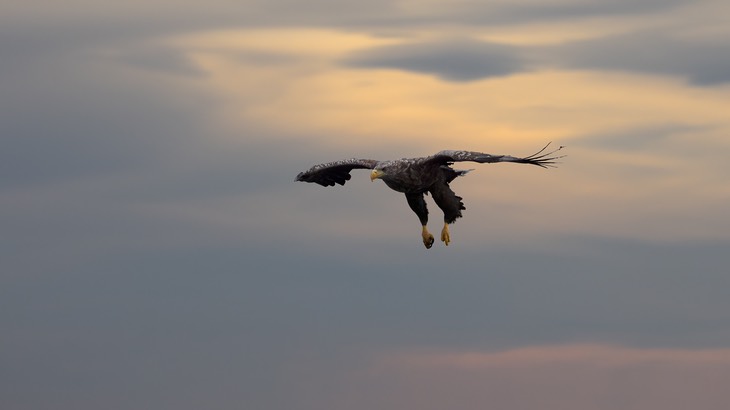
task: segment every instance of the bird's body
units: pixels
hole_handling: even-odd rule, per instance
[[[536,165],[545,168],[553,165],[559,157],[551,155],[562,148],[543,154],[547,146],[535,154],[522,158],[505,155],[494,155],[470,151],[442,151],[432,156],[383,161],[355,158],[316,165],[297,175],[296,181],[310,182],[325,186],[342,185],[351,178],[350,171],[354,169],[371,169],[371,180],[382,179],[387,186],[394,190],[405,194],[408,204],[418,217],[422,225],[422,238],[426,248],[430,248],[434,241],[433,236],[427,231],[428,212],[424,195],[429,193],[444,214],[444,226],[440,238],[447,246],[450,241],[448,226],[461,216],[461,211],[465,209],[462,199],[452,191],[449,184],[457,177],[465,175],[470,170],[456,170],[450,167],[455,162],[468,161],[480,163],[511,162]]]
[[[440,180],[444,179],[447,168],[429,166],[426,162],[426,158],[405,158],[400,160],[380,162],[376,168],[385,169],[390,171],[379,176],[388,187],[398,192],[409,194],[426,192],[435,183]]]

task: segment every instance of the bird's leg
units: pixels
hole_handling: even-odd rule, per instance
[[[446,246],[448,246],[450,242],[450,236],[449,232],[448,223],[444,223],[444,226],[441,232],[441,241],[443,241]]]
[[[423,242],[426,248],[429,249],[431,248],[434,242],[434,237],[428,230],[426,225],[422,225],[422,234]]]

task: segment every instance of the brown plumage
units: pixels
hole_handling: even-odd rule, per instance
[[[408,158],[397,160],[382,161],[355,158],[316,165],[297,175],[296,181],[310,182],[325,186],[342,185],[351,178],[350,172],[354,169],[371,169],[371,180],[382,179],[389,188],[405,194],[409,207],[417,214],[422,226],[422,240],[427,249],[432,247],[435,238],[427,231],[428,213],[424,195],[430,192],[437,206],[444,212],[444,226],[441,233],[441,239],[447,246],[450,242],[449,225],[462,216],[461,211],[465,209],[462,199],[453,192],[449,185],[456,177],[464,175],[471,170],[456,170],[450,167],[453,163],[466,161],[481,163],[511,162],[535,165],[546,168],[555,166],[557,160],[563,157],[555,155],[563,146],[549,152],[545,152],[549,144],[535,154],[523,158],[506,155],[495,155],[471,151],[459,151],[447,150],[428,157]]]

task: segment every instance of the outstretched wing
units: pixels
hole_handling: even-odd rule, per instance
[[[298,174],[295,181],[312,182],[324,186],[334,186],[335,184],[344,185],[346,181],[351,179],[350,172],[354,169],[373,169],[379,161],[368,159],[361,159],[353,158],[351,159],[343,160],[316,165],[305,171]]]
[[[564,155],[556,155],[554,154],[565,147],[561,146],[551,151],[545,152],[550,144],[549,143],[539,151],[529,156],[520,158],[507,155],[494,155],[485,153],[470,151],[460,151],[448,150],[442,151],[432,156],[428,161],[441,164],[448,164],[456,162],[468,161],[482,163],[511,162],[536,165],[545,168],[554,167],[557,160],[564,157]]]

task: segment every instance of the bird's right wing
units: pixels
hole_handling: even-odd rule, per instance
[[[350,172],[354,169],[373,169],[379,161],[368,159],[361,159],[354,158],[350,159],[337,161],[316,165],[305,171],[298,174],[295,181],[316,183],[323,186],[333,186],[336,184],[343,185],[346,181],[351,179]]]
[[[526,157],[515,157],[508,155],[494,155],[485,153],[470,151],[463,151],[447,150],[437,153],[428,159],[436,163],[447,164],[457,162],[468,161],[481,163],[509,162],[531,164],[546,168],[555,166],[557,160],[565,156],[553,155],[564,147],[561,146],[551,151],[545,152],[547,148],[550,144],[548,144],[539,151]]]

